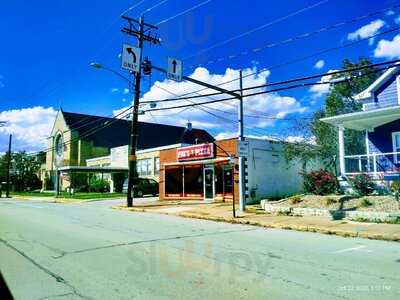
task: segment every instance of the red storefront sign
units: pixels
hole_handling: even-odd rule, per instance
[[[210,144],[202,144],[185,147],[179,148],[177,150],[177,161],[183,161],[196,160],[201,159],[214,158],[214,147],[213,143],[208,143]]]

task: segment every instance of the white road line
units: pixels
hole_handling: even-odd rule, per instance
[[[349,248],[344,249],[332,252],[333,254],[337,254],[349,252],[354,251],[368,252],[370,253],[374,251],[366,249],[365,250],[366,246],[364,245],[360,245],[360,246]]]

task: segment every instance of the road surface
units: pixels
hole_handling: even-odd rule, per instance
[[[226,299],[400,299],[400,243],[349,238],[291,231],[279,230],[182,218],[171,216],[114,210],[100,202],[77,204],[50,203],[0,199],[0,269],[16,299]]]

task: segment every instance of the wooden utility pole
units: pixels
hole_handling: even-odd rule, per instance
[[[123,27],[122,32],[131,36],[135,36],[138,41],[138,47],[140,50],[140,56],[136,59],[138,59],[139,70],[135,74],[134,100],[132,116],[128,162],[129,171],[128,172],[127,207],[133,207],[133,200],[134,192],[133,185],[137,177],[137,167],[136,154],[138,139],[138,115],[140,95],[141,75],[142,69],[143,47],[145,41],[155,44],[160,44],[160,39],[150,34],[148,30],[157,29],[157,27],[149,24],[144,23],[144,17],[142,16],[137,20],[124,16],[122,18],[128,21],[130,27]]]
[[[9,137],[9,144],[7,158],[7,166],[6,183],[6,198],[9,198],[10,196],[10,177],[11,159],[11,152],[12,138],[12,134],[10,134]]]

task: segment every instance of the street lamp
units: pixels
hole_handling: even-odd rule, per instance
[[[114,74],[123,79],[127,81],[130,85],[131,86],[133,86],[133,82],[122,74],[110,68],[106,67],[101,64],[97,62],[91,62],[90,65],[92,68],[97,69],[103,69]],[[157,103],[156,102],[152,102],[148,104],[150,108],[154,108],[157,107]],[[144,111],[139,111],[139,114],[143,114],[146,112]]]
[[[130,87],[134,85],[133,84],[132,80],[131,80],[120,73],[110,68],[106,67],[101,64],[97,62],[91,62],[90,65],[92,68],[99,69],[103,69],[112,73],[123,79],[129,83]]]

